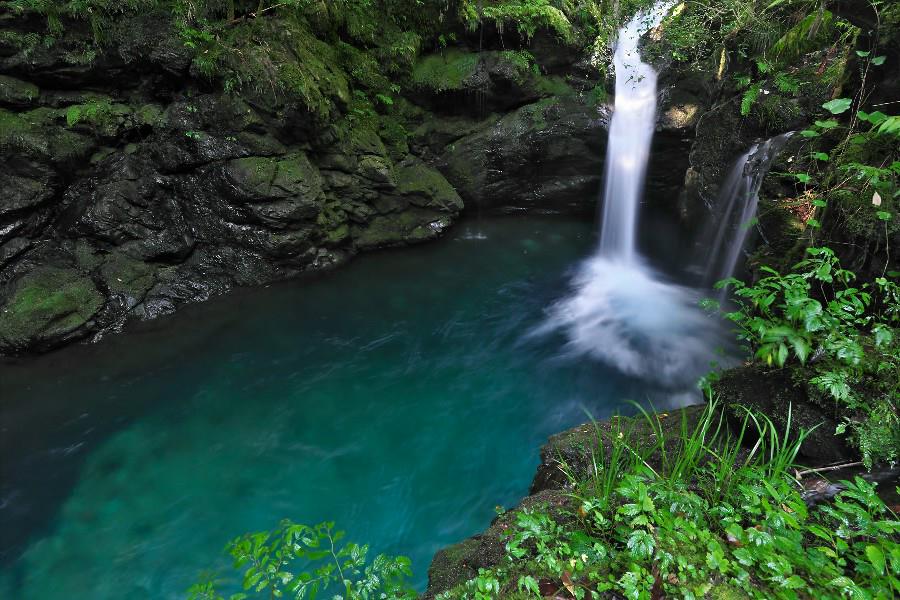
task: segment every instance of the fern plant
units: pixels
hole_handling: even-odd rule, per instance
[[[806,376],[809,383],[837,403],[845,420],[838,433],[850,430],[867,466],[879,460],[895,463],[900,457],[900,419],[898,413],[900,394],[900,340],[897,329],[900,324],[900,286],[890,277],[878,277],[872,283],[856,284],[856,274],[843,268],[832,249],[822,247],[806,249],[809,257],[795,265],[790,273],[784,274],[767,267],[761,269],[766,275],[751,286],[733,277],[717,285],[732,287],[737,309],[726,313],[725,317],[737,325],[738,337],[749,344],[755,359],[770,367],[785,368],[795,367]]]

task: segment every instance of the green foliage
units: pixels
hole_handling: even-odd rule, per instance
[[[232,557],[234,569],[242,572],[241,592],[229,595],[228,600],[243,600],[249,598],[308,598],[312,600],[322,593],[335,600],[412,599],[417,596],[405,580],[411,575],[409,558],[378,555],[370,564],[366,559],[368,546],[342,542],[344,532],[334,531],[334,523],[323,523],[313,526],[297,524],[285,519],[276,529],[243,535],[226,545],[226,552]],[[190,600],[225,600],[218,590],[220,586],[209,574],[205,579],[192,586],[188,592]]]
[[[501,31],[506,24],[512,24],[518,33],[527,38],[532,37],[539,28],[546,28],[552,31],[565,41],[572,41],[573,37],[572,25],[562,10],[552,4],[550,0],[501,0],[482,3],[480,18],[493,20]],[[471,9],[464,9],[464,14],[472,14]],[[471,0],[463,0],[464,4]],[[470,27],[475,24],[470,21]]]
[[[35,13],[45,16],[51,37],[60,35],[64,29],[64,19],[88,20],[96,40],[102,40],[115,19],[124,14],[151,10],[160,5],[160,0],[9,0],[5,2],[0,2],[0,6],[6,5],[13,14]]]
[[[458,90],[463,88],[464,81],[475,73],[479,60],[479,53],[467,52],[453,49],[438,55],[430,55],[419,61],[413,70],[411,79],[413,84],[417,87],[430,89],[436,91]]]
[[[895,462],[900,458],[900,420],[897,402],[900,397],[900,339],[897,328],[900,323],[900,286],[890,278],[880,277],[871,283],[855,284],[856,274],[842,268],[834,252],[827,248],[808,248],[808,258],[795,265],[790,273],[782,274],[765,266],[762,270],[766,275],[751,286],[733,278],[719,284],[733,288],[737,309],[725,315],[738,326],[738,337],[748,343],[756,359],[767,365],[781,368],[794,365],[810,383],[837,403],[868,466],[879,460]]]
[[[66,122],[69,127],[73,127],[78,124],[84,122],[96,125],[101,125],[105,123],[114,116],[114,111],[112,103],[106,99],[102,99],[95,102],[73,105],[66,110]]]
[[[874,487],[860,478],[842,483],[845,488],[832,505],[809,508],[788,471],[804,433],[792,441],[775,431],[770,422],[748,420],[761,442],[748,454],[738,451],[741,441],[730,437],[713,402],[693,430],[683,426],[678,447],[654,469],[629,427],[599,434],[598,447],[612,446],[603,459],[596,458],[593,473],[587,480],[572,479],[576,491],[567,506],[518,510],[507,534],[504,559],[496,568],[479,570],[479,576],[441,595],[443,599],[531,598],[550,597],[601,598],[705,597],[768,598],[837,597],[886,598],[900,591],[900,521],[875,494]],[[648,448],[657,459],[667,445],[660,438]],[[598,487],[595,481],[598,475],[608,481]]]

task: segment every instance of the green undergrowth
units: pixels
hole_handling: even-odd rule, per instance
[[[835,406],[842,420],[837,433],[849,432],[867,467],[879,461],[895,463],[900,459],[900,322],[900,288],[895,277],[879,277],[871,282],[859,282],[853,272],[843,268],[833,250],[824,247],[807,249],[808,256],[785,274],[764,266],[762,277],[752,285],[733,278],[719,284],[732,288],[737,307],[724,315],[738,326],[738,335],[755,359],[770,367],[792,369],[801,381],[807,382],[813,395],[819,395],[824,406]]]
[[[565,507],[516,511],[513,526],[506,532],[505,555],[499,566],[481,570],[475,578],[439,596],[444,599],[533,598],[541,597],[584,598],[715,598],[894,597],[900,590],[900,523],[865,480],[845,481],[834,503],[809,507],[791,473],[799,446],[807,432],[800,432],[780,431],[765,417],[748,413],[737,436],[729,432],[714,400],[709,404],[693,430],[684,421],[676,450],[667,450],[659,415],[643,414],[655,432],[653,444],[633,439],[634,423],[622,420],[606,433],[598,428],[591,469],[586,478],[569,474],[574,491]],[[749,445],[745,432],[758,442]]]
[[[839,483],[832,501],[811,506],[793,475],[797,452],[808,431],[791,432],[790,416],[785,431],[779,431],[766,417],[748,412],[736,433],[731,433],[718,402],[712,399],[693,426],[684,418],[679,428],[663,428],[660,415],[613,419],[608,427],[596,426],[592,444],[583,449],[592,458],[586,474],[561,463],[572,489],[564,503],[516,510],[503,518],[511,525],[502,533],[503,556],[495,566],[479,569],[478,575],[437,596],[443,599],[543,598],[810,598],[890,598],[900,594],[900,522],[878,497],[874,486],[860,478]],[[412,592],[402,583],[409,564],[400,559],[379,556],[371,564],[365,562],[365,548],[350,544],[349,550],[332,544],[331,523],[310,528],[287,523],[272,531],[244,535],[226,547],[243,579],[243,590],[230,598],[274,597],[311,598],[316,591],[338,598],[407,598]],[[191,599],[219,600],[215,575],[209,575],[191,589]]]

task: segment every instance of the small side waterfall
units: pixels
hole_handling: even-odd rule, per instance
[[[638,209],[643,189],[652,138],[655,129],[657,101],[657,75],[653,68],[641,60],[639,49],[641,35],[660,23],[674,2],[660,2],[646,13],[639,13],[620,30],[614,55],[616,81],[614,110],[610,126],[606,170],[602,226],[600,238],[600,255],[630,261],[634,257]]]
[[[730,277],[734,274],[741,253],[748,239],[752,220],[757,212],[758,196],[762,183],[779,151],[784,147],[792,133],[785,133],[753,146],[735,162],[720,191],[714,212],[712,233],[706,236],[702,248],[706,261],[704,271],[704,284],[709,287],[717,281]]]

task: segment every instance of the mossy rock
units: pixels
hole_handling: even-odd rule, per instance
[[[229,161],[226,167],[226,173],[245,199],[255,201],[289,198],[300,198],[317,203],[323,196],[323,185],[321,176],[317,168],[311,164],[305,154],[298,153],[284,157],[248,157]]]
[[[656,430],[647,419],[656,419],[666,441],[666,449],[669,454],[675,451],[680,443],[680,435],[682,424],[691,431],[705,410],[705,405],[696,405],[672,411],[630,417],[616,416],[601,422],[584,424],[552,436],[541,449],[541,461],[531,486],[531,494],[550,489],[568,489],[577,481],[585,479],[592,470],[594,456],[610,453],[620,433],[627,436],[633,449],[654,447],[658,443]],[[652,456],[647,460],[652,466],[659,458]]]
[[[69,106],[65,112],[67,126],[74,129],[83,129],[97,136],[107,138],[115,138],[121,135],[126,131],[133,128],[135,124],[133,109],[129,105],[113,102],[107,98],[97,98],[84,103]]]
[[[40,94],[39,88],[34,84],[17,79],[4,75],[0,75],[0,105],[11,106],[17,108],[23,108],[31,106],[36,102]]]
[[[515,508],[499,515],[484,532],[438,551],[434,557],[428,571],[429,584],[422,599],[429,600],[444,592],[454,588],[477,576],[479,569],[487,569],[499,565],[506,555],[506,533],[516,521],[517,515],[521,510],[543,510],[561,522],[568,519],[568,512],[564,509],[572,502],[568,494],[556,490],[548,490],[528,496]]]
[[[412,203],[417,205],[443,209],[448,212],[457,212],[463,208],[463,202],[459,195],[442,174],[421,162],[415,162],[403,165],[396,169],[397,191],[405,196],[409,196]]]
[[[359,248],[374,248],[421,242],[437,237],[452,223],[449,215],[437,213],[432,210],[412,208],[403,212],[375,216],[366,226],[359,226],[355,225],[351,227],[351,235]]]
[[[40,108],[24,113],[15,113],[0,108],[0,154],[9,155],[18,155],[58,165],[68,165],[82,161],[91,155],[97,143],[89,137],[77,134],[59,125],[65,116],[60,111],[44,108]]]
[[[811,431],[800,447],[799,457],[806,463],[816,465],[847,460],[855,460],[859,454],[851,449],[845,438],[836,435],[835,431],[840,419],[834,404],[827,402],[819,404],[807,392],[806,387],[796,381],[809,381],[811,374],[800,372],[795,375],[789,368],[769,369],[758,366],[744,366],[725,371],[713,385],[713,390],[727,407],[733,430],[737,429],[745,416],[745,408],[764,414],[772,421],[779,432],[786,431],[789,417],[791,430],[794,436],[802,429]],[[753,436],[750,430],[747,437]]]
[[[9,295],[0,307],[0,349],[7,351],[19,351],[35,347],[48,347],[58,342],[78,337],[87,332],[87,325],[104,305],[105,301],[91,279],[74,270],[55,267],[40,267],[18,280],[14,285]]]
[[[107,256],[100,270],[101,275],[111,293],[121,295],[127,299],[127,303],[132,306],[142,299],[155,283],[155,269],[146,263],[128,256],[121,252],[113,252]]]
[[[344,119],[334,126],[334,133],[338,140],[336,149],[343,154],[350,156],[372,155],[380,157],[385,157],[389,154],[384,143],[375,128],[375,124],[371,123],[352,121],[348,119]]]

